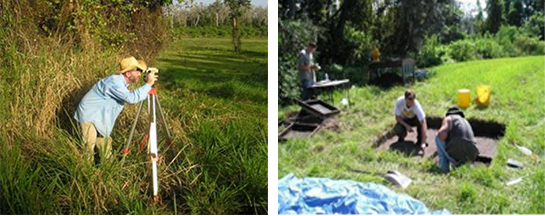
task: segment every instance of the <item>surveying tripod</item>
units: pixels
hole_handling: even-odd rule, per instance
[[[149,92],[147,97],[148,105],[148,111],[150,119],[149,131],[142,141],[140,146],[140,150],[143,150],[145,144],[148,142],[149,153],[152,164],[153,193],[153,199],[155,202],[159,202],[158,189],[157,166],[157,162],[159,158],[158,152],[157,141],[156,107],[158,108],[162,123],[167,134],[167,139],[166,143],[168,147],[167,148],[171,147],[173,145],[173,141],[165,119],[164,114],[159,101],[156,88],[154,86]],[[129,138],[123,151],[123,155],[126,156],[130,151],[129,147],[143,106],[144,101],[141,101],[139,104],[137,113],[131,129]]]

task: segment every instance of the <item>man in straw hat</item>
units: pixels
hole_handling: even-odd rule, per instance
[[[150,72],[144,85],[131,91],[127,88],[130,84],[137,83],[142,73],[148,69],[146,63],[133,57],[129,57],[119,61],[120,71],[101,80],[92,87],[83,98],[78,106],[74,117],[79,123],[82,129],[83,139],[86,143],[86,154],[90,162],[95,152],[95,145],[102,152],[106,159],[109,159],[111,155],[111,148],[112,140],[110,136],[116,119],[122,110],[125,103],[135,104],[147,98],[149,92],[157,79],[157,74],[158,70],[154,68],[149,69]]]
[[[478,149],[476,148],[474,134],[470,124],[465,118],[464,113],[457,107],[450,107],[448,110],[435,139],[435,141],[439,158],[439,168],[445,172],[450,172],[450,162],[456,167],[468,162],[474,162],[479,153]]]

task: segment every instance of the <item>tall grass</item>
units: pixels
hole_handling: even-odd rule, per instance
[[[445,208],[457,214],[507,214],[520,213],[545,214],[545,183],[544,176],[545,133],[543,129],[545,121],[545,111],[542,106],[545,102],[545,59],[541,56],[497,59],[443,65],[430,69],[433,73],[432,78],[411,87],[415,89],[419,101],[428,116],[444,116],[447,108],[457,103],[457,89],[469,88],[474,99],[476,86],[484,83],[492,87],[491,106],[483,109],[473,105],[465,110],[466,117],[490,120],[506,124],[506,134],[498,143],[498,152],[490,167],[461,166],[448,174],[439,174],[432,159],[417,160],[394,151],[378,151],[371,147],[372,142],[396,124],[392,112],[394,100],[403,94],[405,87],[399,86],[386,90],[371,86],[352,88],[350,94],[353,105],[349,107],[341,107],[340,132],[324,131],[307,140],[293,140],[279,145],[279,178],[291,172],[301,176],[316,176],[349,179],[389,184],[380,177],[351,171],[352,168],[369,171],[384,172],[388,170],[398,170],[415,180],[406,190],[394,189],[423,201],[431,208]],[[516,148],[514,144],[528,147],[541,158],[535,162],[524,155]],[[513,169],[506,166],[508,157],[525,163],[525,169]],[[280,120],[298,108],[294,106],[279,109]],[[334,97],[336,105],[347,94],[343,92],[336,92]],[[522,176],[523,182],[507,187],[505,183]]]
[[[81,143],[73,126],[72,116],[78,102],[95,81],[112,73],[119,57],[114,51],[96,49],[83,51],[74,50],[70,45],[50,41],[44,42],[38,41],[35,46],[27,47],[21,51],[14,50],[6,55],[11,56],[9,64],[2,66],[5,79],[2,94],[8,112],[4,113],[1,131],[2,143],[2,174],[2,195],[0,209],[5,213],[50,213],[83,214],[122,212],[117,203],[127,201],[135,206],[146,206],[145,201],[147,196],[142,195],[142,186],[146,185],[141,167],[135,166],[121,166],[116,163],[106,163],[97,168],[92,166],[83,159]],[[140,208],[140,213],[152,213],[154,208]],[[140,166],[146,165],[140,162]]]
[[[119,54],[114,51],[96,49],[96,50],[77,51],[61,44],[49,44],[23,53],[15,50],[9,65],[2,67],[18,73],[4,73],[6,78],[2,84],[2,106],[9,109],[2,116],[1,140],[0,171],[6,175],[0,175],[0,212],[34,214],[48,213],[63,214],[138,214],[179,213],[206,214],[265,213],[267,206],[267,195],[266,97],[266,87],[257,92],[246,84],[235,81],[228,81],[224,84],[216,84],[208,89],[199,90],[179,88],[188,84],[172,85],[165,79],[165,86],[172,86],[171,89],[160,90],[160,97],[176,142],[175,146],[166,151],[159,172],[162,202],[155,205],[151,199],[149,165],[146,152],[139,152],[135,143],[130,154],[123,160],[120,153],[136,111],[136,106],[127,105],[117,122],[114,132],[114,157],[112,162],[101,161],[99,165],[91,164],[83,158],[83,147],[72,116],[79,101],[89,88],[100,78],[110,75],[115,69]],[[222,85],[233,89],[232,96],[223,98]],[[136,135],[145,134],[145,120],[138,124]],[[257,114],[246,116],[239,115],[245,106]],[[168,71],[162,71],[167,77]]]
[[[121,154],[123,146],[127,140],[131,124],[136,114],[136,106],[127,105],[117,120],[113,135],[113,157],[111,161],[102,160],[97,164],[91,163],[85,159],[77,123],[73,118],[74,111],[84,94],[99,80],[117,71],[117,62],[128,54],[147,57],[148,63],[153,66],[154,50],[136,52],[131,46],[158,45],[159,37],[152,41],[140,41],[136,44],[129,44],[123,49],[113,46],[104,46],[95,41],[83,46],[70,36],[55,36],[45,37],[38,32],[30,19],[22,19],[20,15],[12,11],[29,11],[31,7],[23,8],[25,1],[0,6],[0,24],[11,21],[9,28],[0,29],[0,125],[0,208],[0,212],[7,214],[208,214],[266,213],[267,205],[266,102],[266,90],[254,92],[252,82],[224,81],[228,84],[216,84],[216,89],[183,89],[185,83],[161,78],[158,85],[160,98],[176,143],[172,148],[166,149],[162,138],[159,143],[163,158],[159,164],[159,174],[161,202],[155,204],[151,199],[149,154],[138,150],[136,142],[131,144],[131,153],[124,159]],[[135,140],[140,141],[146,129],[146,113],[137,127]],[[256,51],[261,57],[254,61],[266,62],[266,46]],[[259,66],[251,64],[249,68],[260,68],[261,77],[266,77],[266,63]],[[242,116],[240,110],[246,102],[253,115]],[[233,90],[232,97],[224,97],[220,91],[225,88]],[[167,74],[163,66],[159,66],[162,76]],[[229,57],[218,58],[219,65]],[[266,89],[261,81],[258,89]],[[164,132],[160,130],[159,136],[164,138]],[[19,9],[9,8],[11,4]],[[267,44],[262,40],[257,44]],[[240,71],[242,75],[250,71]],[[142,83],[129,87],[134,88]]]

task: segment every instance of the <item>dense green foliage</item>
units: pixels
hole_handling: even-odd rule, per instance
[[[10,38],[11,41],[5,41],[4,45],[11,44],[16,44],[21,48],[29,49],[40,43],[42,38],[56,38],[59,42],[72,45],[79,48],[92,49],[97,47],[114,49],[124,52],[137,52],[139,57],[151,58],[160,49],[168,33],[162,14],[162,6],[168,4],[171,0],[141,0],[128,2],[124,1],[98,1],[94,0],[74,1],[56,1],[52,0],[40,1],[8,1],[1,5],[1,24],[9,34],[6,38]],[[33,41],[28,41],[29,35]]]
[[[527,31],[522,27],[519,28],[511,26],[502,26],[494,36],[487,33],[482,36],[478,35],[444,45],[438,44],[434,37],[427,38],[421,54],[417,57],[418,66],[426,67],[434,65],[438,65],[444,62],[455,61],[459,62],[478,59],[484,59],[521,56],[526,55],[543,55],[545,52],[545,42],[540,40]]]
[[[409,57],[415,59],[419,68],[431,67],[447,62],[494,58],[544,54],[545,24],[543,1],[527,0],[487,0],[486,8],[482,8],[479,0],[477,4],[476,14],[463,10],[457,0],[434,1],[414,0],[405,1],[391,0],[384,1],[374,0],[352,0],[338,1],[330,0],[310,1],[305,0],[296,5],[294,1],[284,0],[279,2],[279,30],[287,23],[304,22],[304,26],[291,28],[289,33],[279,33],[280,47],[284,46],[283,41],[290,45],[294,44],[298,46],[295,50],[304,49],[302,45],[311,41],[319,43],[315,56],[315,62],[320,63],[323,69],[335,64],[342,65],[344,69],[357,68],[361,71],[359,76],[352,76],[352,69],[337,73],[339,77],[349,78],[356,84],[366,84],[364,79],[370,60],[369,56],[372,44],[377,44],[383,60]],[[295,68],[293,50],[279,49],[279,102],[285,105],[297,98],[299,91],[295,83],[287,83],[297,79],[297,74],[292,73]],[[297,31],[302,31],[312,35],[297,40],[307,40],[297,43],[290,43],[292,35],[298,35]],[[309,31],[313,29],[320,29],[320,31]]]
[[[289,99],[299,98],[297,62],[297,58],[300,51],[306,47],[310,42],[314,41],[315,35],[319,34],[320,29],[313,25],[309,19],[301,19],[299,20],[279,20],[279,40],[278,44],[279,56],[278,72],[279,80],[278,84],[279,98],[279,103],[289,103]]]
[[[386,90],[373,86],[356,87],[350,90],[351,107],[341,107],[341,112],[338,118],[339,126],[335,131],[324,129],[310,138],[289,140],[278,145],[279,165],[278,178],[293,173],[300,177],[325,177],[383,184],[399,193],[404,193],[422,201],[431,209],[445,208],[456,214],[545,214],[545,171],[543,162],[545,158],[545,133],[543,129],[545,122],[545,87],[545,57],[537,56],[483,60],[450,64],[430,68],[434,75],[424,82],[417,82],[412,88],[416,90],[417,97],[427,116],[444,116],[447,109],[457,103],[457,90],[463,88],[471,89],[471,99],[476,97],[475,88],[482,84],[491,85],[491,105],[487,108],[479,108],[473,104],[464,111],[466,117],[494,121],[506,124],[506,135],[498,141],[496,156],[489,167],[464,165],[447,174],[440,173],[433,158],[420,158],[389,150],[378,150],[372,147],[372,143],[395,125],[393,107],[396,99],[403,94],[406,88],[399,86]],[[353,169],[384,173],[389,170],[397,170],[411,178],[413,183],[404,190],[393,186],[381,176],[353,171]],[[279,120],[283,120],[301,109],[298,105],[279,108]],[[530,149],[538,156],[537,161],[521,153],[515,145],[524,146]],[[507,166],[506,162],[508,158],[523,162],[524,169],[514,169]],[[334,92],[335,105],[347,95],[343,92]],[[505,183],[522,176],[522,182],[507,187]]]

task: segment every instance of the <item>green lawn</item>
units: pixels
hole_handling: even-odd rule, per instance
[[[433,159],[427,159],[419,161],[392,151],[378,151],[371,147],[371,143],[385,131],[394,127],[393,106],[396,98],[403,95],[406,88],[401,86],[385,90],[370,86],[356,87],[350,92],[353,105],[349,108],[343,108],[340,117],[340,132],[322,131],[310,139],[302,140],[292,140],[279,144],[279,179],[292,172],[301,177],[329,177],[339,179],[350,179],[363,182],[373,182],[389,185],[382,177],[352,172],[350,168],[378,172],[385,172],[392,169],[400,171],[413,179],[413,183],[405,190],[394,188],[399,192],[406,193],[424,202],[432,209],[445,208],[457,214],[511,214],[520,213],[545,214],[545,166],[544,162],[545,136],[545,60],[543,56],[526,57],[486,60],[443,65],[430,69],[433,75],[425,81],[416,83],[413,87],[417,93],[417,97],[428,116],[443,116],[447,109],[457,103],[457,89],[469,88],[474,99],[476,86],[483,84],[490,85],[492,89],[491,106],[482,110],[473,105],[465,111],[466,117],[497,121],[506,124],[506,135],[499,141],[498,154],[490,167],[481,167],[463,166],[447,174],[437,173]],[[536,163],[521,153],[513,144],[526,146],[540,156]],[[508,157],[525,163],[525,169],[512,169],[505,166]],[[279,119],[282,119],[289,113],[299,109],[295,106],[279,108]],[[504,183],[518,177],[524,177],[521,183],[507,187]],[[345,92],[335,92],[336,105],[345,96]]]
[[[169,46],[157,59],[154,65],[160,69],[159,78],[160,93],[165,109],[169,111],[169,116],[175,119],[180,125],[178,133],[181,139],[179,148],[187,147],[186,159],[199,167],[193,177],[198,175],[196,185],[184,186],[183,191],[177,192],[178,209],[187,209],[179,213],[204,214],[263,214],[267,212],[267,190],[268,186],[267,151],[267,39],[243,39],[243,52],[239,54],[232,52],[232,44],[230,38],[183,38]]]

